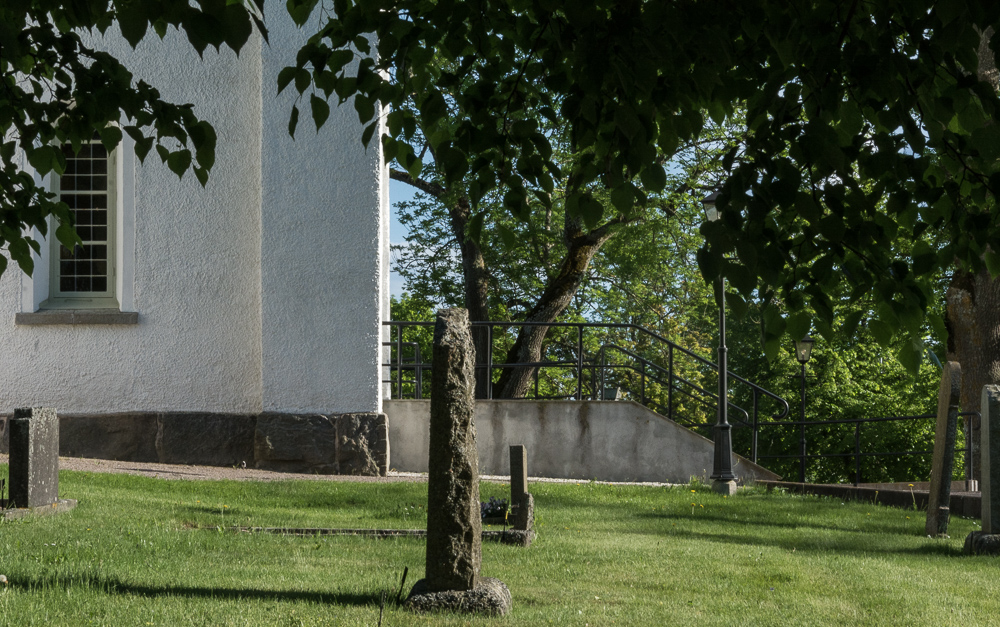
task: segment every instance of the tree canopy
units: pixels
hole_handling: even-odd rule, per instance
[[[369,142],[377,132],[378,102],[388,106],[385,152],[416,176],[423,165],[414,140],[421,128],[449,184],[460,182],[475,208],[488,192],[501,190],[507,210],[523,219],[530,210],[529,193],[546,207],[555,188],[566,189],[566,211],[590,226],[600,223],[606,207],[593,196],[602,187],[616,210],[628,214],[665,187],[664,163],[682,143],[700,137],[708,118],[720,122],[745,107],[746,140],[726,156],[727,176],[720,192],[721,220],[702,229],[708,241],[698,261],[707,280],[723,274],[738,292],[727,296],[731,306],[742,310],[747,299],[781,303],[792,315],[770,308],[763,318],[766,352],[774,355],[783,332],[802,337],[814,323],[820,332],[832,336],[839,303],[829,295],[875,293],[879,301],[877,329],[907,331],[911,337],[898,356],[914,370],[922,353],[921,336],[935,275],[948,266],[1000,270],[1000,226],[991,206],[999,186],[1000,129],[993,122],[1000,108],[995,90],[980,78],[979,45],[997,49],[1000,6],[967,0],[814,1],[804,4],[771,0],[707,2],[664,0],[381,0],[334,0],[334,9],[278,82],[309,95],[315,122],[322,124],[327,98],[353,101]],[[553,139],[536,121],[543,118],[564,123],[576,158],[568,169],[553,161]],[[293,17],[304,24],[317,0],[290,0]],[[904,256],[893,243],[919,240]],[[859,318],[849,315],[843,325],[851,333]],[[468,232],[477,234],[475,214]]]
[[[87,45],[82,34],[88,31],[106,32],[115,22],[131,46],[137,45],[151,27],[162,39],[170,26],[184,31],[191,45],[201,54],[209,46],[227,46],[238,52],[251,34],[255,24],[267,36],[260,18],[262,0],[231,1],[217,0],[163,0],[156,2],[93,0],[34,0],[0,4],[0,244],[27,274],[33,271],[32,251],[40,247],[25,231],[34,227],[45,237],[50,214],[58,219],[57,238],[70,248],[78,240],[68,207],[21,165],[22,154],[40,178],[52,172],[62,174],[67,160],[57,144],[69,144],[77,152],[83,142],[98,136],[108,149],[115,147],[126,133],[136,141],[136,153],[142,160],[155,145],[159,157],[179,176],[191,169],[204,186],[214,161],[216,136],[211,126],[196,116],[191,105],[166,102],[152,85],[134,81],[131,73],[114,56]],[[6,268],[7,257],[0,255],[0,274]]]

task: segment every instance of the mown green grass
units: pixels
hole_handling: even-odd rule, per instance
[[[953,519],[949,540],[932,540],[923,535],[924,513],[748,489],[726,499],[699,485],[666,488],[582,484],[533,484],[539,536],[531,548],[484,544],[482,573],[507,582],[515,603],[510,617],[497,619],[448,615],[416,616],[388,603],[382,625],[987,625],[1000,623],[1000,560],[961,556],[962,539],[979,522]],[[426,484],[415,483],[372,484],[301,481],[277,483],[178,481],[63,471],[60,475],[61,495],[81,502],[71,514],[0,524],[0,569],[11,585],[0,593],[0,625],[376,625],[383,590],[394,599],[404,567],[410,567],[406,590],[423,574],[424,546],[422,539],[321,538],[206,531],[215,525],[378,528],[419,528],[425,525]],[[482,497],[505,495],[506,486],[483,483]]]

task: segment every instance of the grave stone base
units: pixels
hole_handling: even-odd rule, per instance
[[[727,481],[715,480],[712,484],[712,491],[721,494],[728,496],[735,495],[738,489],[736,481]]]
[[[76,507],[79,502],[75,499],[58,499],[53,504],[27,508],[17,508],[3,509],[2,514],[2,518],[6,520],[15,520],[31,516],[45,516],[58,514],[70,511]],[[0,503],[5,508],[7,503]]]
[[[481,577],[478,584],[474,589],[466,591],[451,591],[431,592],[427,590],[426,579],[421,579],[415,584],[403,605],[408,609],[418,612],[429,612],[442,610],[499,616],[507,615],[511,609],[512,601],[509,590],[503,582],[495,578]]]
[[[1000,555],[1000,534],[992,534],[979,531],[973,531],[966,536],[963,552],[968,555],[989,555],[996,556]]]

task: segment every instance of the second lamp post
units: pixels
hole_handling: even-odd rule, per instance
[[[806,448],[807,444],[805,430],[806,375],[806,363],[809,361],[814,343],[814,340],[807,336],[795,342],[795,355],[797,360],[801,365],[801,403],[800,426],[800,459],[799,480],[800,484],[805,482],[806,466]]]
[[[719,307],[719,339],[718,358],[719,374],[717,423],[714,430],[714,453],[713,472],[711,476],[713,491],[725,494],[734,494],[736,489],[736,476],[733,471],[732,454],[731,426],[728,421],[728,387],[724,279],[721,274],[716,281],[716,296]],[[702,200],[708,222],[719,219],[719,213],[715,204],[719,192],[714,192]]]

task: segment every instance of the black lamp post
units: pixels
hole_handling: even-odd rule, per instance
[[[805,483],[806,459],[805,411],[806,393],[806,364],[810,358],[812,349],[815,341],[808,336],[795,342],[795,355],[797,360],[801,365],[801,405],[800,428],[800,459],[799,482]]]
[[[714,431],[714,453],[713,472],[710,478],[713,480],[713,491],[728,494],[734,493],[736,476],[733,472],[732,457],[731,426],[728,421],[728,381],[724,287],[724,279],[720,273],[715,285],[715,294],[719,309],[719,342],[718,355],[719,373],[717,421]],[[702,200],[708,222],[716,221],[720,216],[715,204],[719,193],[715,191]]]

